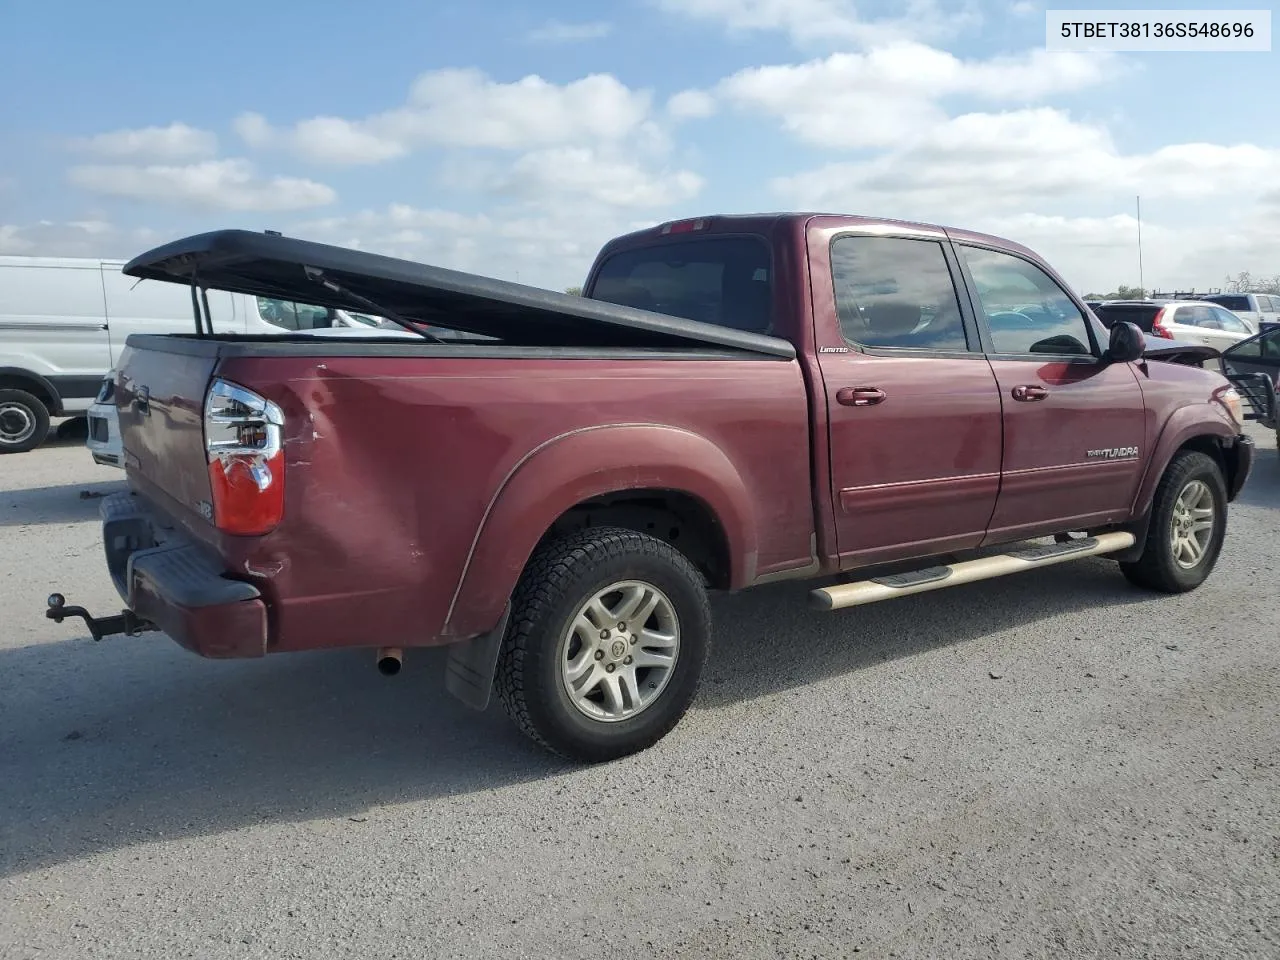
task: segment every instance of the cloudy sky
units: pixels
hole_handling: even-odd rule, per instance
[[[1273,53],[1047,53],[1043,4],[1034,0],[859,2],[848,0],[544,0],[540,3],[313,0],[307,5],[226,0],[214,5],[130,0],[127,4],[29,3],[7,9],[0,54],[0,253],[127,256],[183,234],[218,227],[266,228],[552,287],[579,283],[601,241],[633,227],[701,213],[803,209],[903,217],[989,230],[1025,242],[1051,259],[1082,293],[1138,283],[1135,196],[1141,193],[1147,286],[1219,286],[1227,273],[1280,274],[1280,125],[1268,109],[1280,84],[1280,67]]]

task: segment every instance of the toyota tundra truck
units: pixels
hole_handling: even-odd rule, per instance
[[[580,297],[279,235],[227,229],[181,239],[140,255],[123,269],[131,278],[190,286],[195,331],[130,337],[114,383],[128,490],[101,504],[106,566],[126,607],[103,619],[52,595],[49,618],[82,617],[94,637],[157,630],[202,657],[233,658],[355,646],[373,648],[379,669],[392,674],[419,648],[447,644],[446,689],[481,710],[494,691],[519,728],[547,749],[585,763],[615,759],[651,746],[676,725],[694,700],[713,635],[708,593],[810,579],[812,606],[828,612],[1103,555],[1135,586],[1167,594],[1193,590],[1211,574],[1223,545],[1229,507],[1248,478],[1254,454],[1235,389],[1219,373],[1150,357],[1142,331],[1123,321],[1106,330],[1051,266],[1019,243],[965,230],[853,216],[775,214],[678,220],[611,240],[598,254]],[[404,338],[214,335],[204,302],[210,288],[377,314],[405,328]]]

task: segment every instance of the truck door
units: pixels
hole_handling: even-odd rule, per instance
[[[1082,308],[1053,277],[1027,258],[974,244],[958,243],[956,247],[983,326],[982,332],[999,386],[1004,412],[1004,452],[1000,492],[988,540],[994,542],[1114,522],[1127,517],[1147,451],[1144,447],[1145,415],[1141,388],[1131,364],[1113,364],[1102,359],[1103,350]]]
[[[931,230],[905,231],[901,236],[811,227],[808,240],[817,352],[827,407],[831,497],[842,568],[974,547],[982,540],[996,502],[1001,458],[1001,404],[993,371],[981,351],[970,303],[957,293],[958,266],[942,232]]]

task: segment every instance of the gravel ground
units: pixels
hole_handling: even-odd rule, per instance
[[[1277,604],[1280,466],[1273,436],[1258,429],[1259,465],[1233,513],[1224,557],[1210,582],[1189,597],[1156,597],[1132,590],[1109,562],[1097,559],[840,614],[808,612],[802,585],[779,586],[715,602],[716,644],[702,696],[683,725],[650,752],[609,766],[575,770],[528,745],[496,708],[477,716],[444,695],[439,653],[411,655],[398,678],[377,675],[370,652],[310,654],[228,663],[202,661],[158,636],[91,643],[43,618],[44,597],[55,588],[96,611],[119,609],[102,562],[94,493],[116,487],[120,473],[93,465],[80,445],[56,445],[0,460],[0,803],[0,958],[659,957],[1280,957],[1280,611]]]

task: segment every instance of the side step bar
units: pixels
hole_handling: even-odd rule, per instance
[[[811,591],[811,606],[823,610],[836,610],[1008,575],[1085,557],[1121,551],[1135,545],[1135,536],[1128,532],[1112,532],[1060,543],[1032,546],[1006,553],[867,580],[837,584]]]

